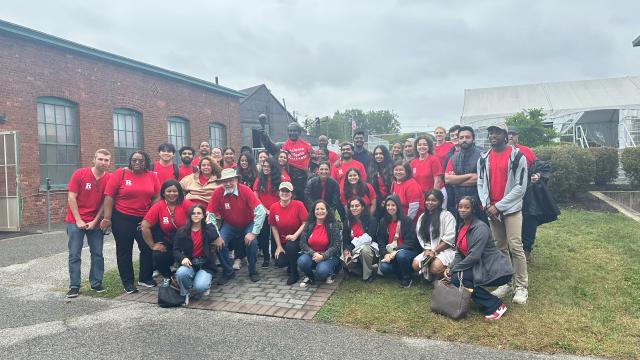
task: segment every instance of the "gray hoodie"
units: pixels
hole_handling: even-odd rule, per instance
[[[520,153],[519,149],[508,144],[512,149],[508,166],[508,175],[504,195],[502,199],[495,204],[499,212],[505,215],[518,212],[522,209],[522,201],[527,187],[528,175],[526,161],[525,157]],[[478,174],[477,185],[478,193],[482,206],[486,209],[490,204],[490,189],[489,154],[491,150],[483,152],[478,162]],[[515,157],[519,157],[515,171],[513,169]]]

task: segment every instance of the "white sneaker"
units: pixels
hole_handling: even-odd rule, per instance
[[[525,288],[521,287],[517,287],[515,291],[515,294],[512,300],[514,303],[523,305],[526,304],[528,297],[528,290]]]
[[[502,298],[506,296],[512,292],[513,290],[511,284],[506,284],[501,286],[500,286],[492,292],[490,293],[493,295],[497,297]]]
[[[210,294],[210,289],[207,289],[204,293],[203,291],[203,296],[209,296]]]
[[[334,283],[334,279],[333,276],[329,276],[326,280],[326,284],[332,284]]]
[[[189,304],[190,297],[190,293],[187,293],[185,297],[184,303],[183,304],[184,306],[188,306]]]
[[[302,288],[307,288],[311,283],[312,285],[312,280],[310,278],[306,277],[304,277],[300,284],[301,289]]]
[[[233,265],[233,269],[235,270],[239,270],[241,267],[241,259],[235,259]]]

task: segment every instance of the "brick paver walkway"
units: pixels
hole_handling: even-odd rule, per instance
[[[298,282],[290,286],[286,285],[287,274],[285,269],[276,268],[272,265],[268,268],[259,268],[260,281],[253,283],[248,277],[248,271],[245,264],[236,274],[234,278],[224,286],[217,285],[215,279],[208,298],[190,301],[189,308],[216,310],[297,319],[312,319],[320,308],[330,297],[342,279],[342,275],[337,276],[333,284],[324,283],[303,288],[300,287]],[[140,292],[133,294],[124,294],[118,299],[152,303],[157,303],[157,288],[150,289],[139,288]],[[217,276],[221,276],[219,271]]]

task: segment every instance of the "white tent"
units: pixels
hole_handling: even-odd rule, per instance
[[[503,121],[507,117],[525,109],[542,108],[545,114],[545,122],[560,132],[564,139],[569,139],[587,146],[591,145],[608,146],[622,148],[640,145],[640,77],[616,78],[523,85],[465,90],[464,105],[461,123],[479,129],[480,133],[490,125]],[[484,139],[479,135],[477,139]]]

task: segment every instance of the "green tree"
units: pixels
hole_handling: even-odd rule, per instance
[[[537,108],[524,110],[506,118],[507,127],[515,129],[519,131],[519,143],[530,147],[534,147],[542,145],[550,144],[558,135],[554,129],[550,128],[545,128],[543,124],[544,114],[543,109]]]
[[[310,135],[317,136],[324,134],[333,139],[337,139],[341,141],[351,140],[352,128],[351,120],[354,120],[358,129],[364,130],[367,135],[372,134],[398,134],[400,130],[399,115],[389,110],[372,110],[365,112],[359,109],[348,109],[343,112],[338,110],[330,117],[326,116],[313,119],[309,118],[305,119],[303,123],[305,128]]]

